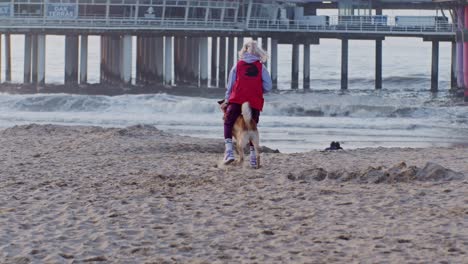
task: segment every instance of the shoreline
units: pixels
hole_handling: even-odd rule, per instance
[[[0,131],[0,160],[2,167],[0,174],[0,256],[4,263],[51,262],[65,263],[95,261],[106,263],[143,262],[178,263],[249,262],[268,263],[288,263],[377,262],[381,263],[424,262],[439,262],[462,263],[468,253],[465,246],[468,242],[467,204],[468,188],[468,151],[465,147],[420,149],[404,148],[372,148],[327,152],[314,151],[293,154],[262,153],[262,168],[255,170],[241,165],[221,166],[223,142],[207,139],[178,136],[144,125],[121,128],[108,128],[84,126],[29,125],[14,127]],[[431,178],[429,169],[417,177],[411,173],[423,169],[430,161],[444,167]]]

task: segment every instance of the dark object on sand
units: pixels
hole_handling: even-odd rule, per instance
[[[326,151],[334,150],[338,150],[343,149],[340,145],[340,144],[341,143],[337,142],[332,141],[329,148],[328,146],[325,150]]]

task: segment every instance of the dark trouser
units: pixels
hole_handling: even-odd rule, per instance
[[[234,124],[236,120],[241,114],[242,110],[241,109],[241,105],[239,104],[233,103],[229,103],[228,107],[227,108],[224,120],[224,138],[232,138],[232,131]],[[252,119],[258,124],[259,121],[260,111],[252,108]]]

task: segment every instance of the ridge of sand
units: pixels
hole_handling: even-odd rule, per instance
[[[149,126],[136,126],[125,128],[109,128],[78,126],[29,125],[10,128],[0,132],[0,263],[283,263],[424,263],[464,263],[468,253],[468,147],[414,149],[410,148],[370,148],[330,152],[314,151],[294,154],[266,153],[262,155],[262,168],[255,170],[239,165],[223,167],[219,165],[223,149],[222,140],[215,140],[176,136]]]

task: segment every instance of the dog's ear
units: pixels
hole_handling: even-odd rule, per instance
[[[217,100],[218,104],[220,104],[220,105],[224,103],[225,99],[223,99],[218,101]]]

